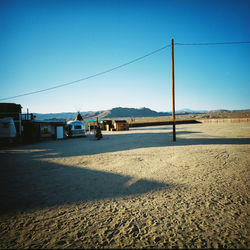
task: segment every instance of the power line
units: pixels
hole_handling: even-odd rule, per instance
[[[130,64],[134,63],[145,58],[161,51],[167,48],[167,47],[171,47],[171,45],[167,45],[163,47],[153,51],[147,54],[137,58],[128,62],[112,68],[95,74],[91,75],[87,77],[76,80],[66,83],[54,86],[55,87],[52,87],[27,93],[14,96],[0,99],[0,101],[7,100],[19,97],[21,97],[34,94],[43,92],[51,90],[74,84],[78,82],[83,81],[99,76],[110,72],[126,66]]]
[[[169,47],[171,47],[171,44],[167,45],[165,45],[165,46],[151,52],[135,59],[120,65],[104,71],[76,80],[66,83],[58,85],[48,88],[35,91],[22,94],[10,97],[5,98],[1,98],[0,101],[8,100],[11,99],[25,96],[39,93],[59,88],[74,84],[83,81],[102,75],[113,71],[118,69],[129,65],[145,58],[161,51]],[[226,45],[245,44],[250,44],[250,41],[242,41],[238,42],[224,42],[196,43],[174,43],[174,45],[181,46],[200,46],[219,45]]]
[[[218,42],[202,43],[175,43],[175,45],[180,46],[201,46],[216,45],[228,45],[243,44],[250,44],[250,41],[244,41],[240,42]]]

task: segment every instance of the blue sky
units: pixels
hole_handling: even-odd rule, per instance
[[[120,65],[171,43],[172,37],[176,43],[190,43],[244,41],[250,41],[250,1],[231,0],[189,1],[131,0],[74,1],[44,0],[22,1],[0,0],[0,99],[48,88],[92,75]],[[84,111],[109,109],[115,107],[147,107],[157,111],[171,111],[171,48],[167,48],[158,53],[110,73],[68,86],[40,93],[2,101],[20,103],[23,107],[23,111],[46,113]],[[176,109],[250,109],[250,44],[240,44],[238,45],[192,46],[175,46],[175,63]]]

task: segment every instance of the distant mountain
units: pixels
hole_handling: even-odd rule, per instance
[[[77,114],[77,112],[63,112],[61,113],[52,113],[44,114],[38,113],[34,113],[32,114],[36,116],[35,120],[36,119],[37,120],[54,119],[61,119],[72,120],[76,118]],[[91,112],[81,112],[82,117],[83,116]]]
[[[163,116],[167,116],[171,114],[172,113],[166,112],[160,112],[154,111],[148,108],[143,107],[138,109],[134,108],[126,108],[118,107],[109,110],[95,111],[81,112],[81,114],[84,120],[93,119],[97,117],[100,119],[113,118],[135,117],[148,117]],[[35,117],[36,115],[36,120],[53,119],[61,119],[72,120],[76,118],[77,112],[71,112],[65,113],[52,113],[46,114],[34,113]]]
[[[184,114],[182,113],[186,114],[199,113],[203,113],[208,111],[204,110],[198,110],[184,109],[180,109],[182,110],[177,110],[176,113],[179,114]]]
[[[220,109],[216,110],[211,110],[207,112],[209,113],[219,113],[232,112],[230,110]]]
[[[95,112],[89,113],[88,114],[83,116],[84,119],[93,118],[97,117],[101,119],[106,118],[112,118],[137,117],[148,117],[163,116],[167,116],[171,114],[168,112],[157,112],[145,107],[137,109],[135,108],[126,108],[118,107],[110,110],[99,111]]]
[[[172,115],[172,112],[158,112],[145,107],[137,109],[138,108],[127,108],[117,107],[109,110],[95,111],[81,112],[81,114],[84,120],[87,120],[96,119],[97,116],[99,119],[118,118],[128,118],[145,117],[168,116]],[[37,120],[52,119],[60,119],[73,120],[77,117],[77,112],[65,112],[61,113],[52,113],[46,114],[34,113],[34,116],[35,114]],[[219,113],[232,112],[238,112],[241,110],[226,110],[222,109],[218,110],[209,110],[211,111],[201,110],[182,109],[176,111],[176,114],[182,115],[193,114],[204,114],[202,113],[209,114]],[[244,110],[247,111],[249,110]]]

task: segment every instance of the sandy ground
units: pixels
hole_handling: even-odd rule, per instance
[[[225,124],[193,124],[177,126],[177,142],[172,142],[172,126],[134,128],[129,131],[113,132],[103,132],[104,138],[97,142],[92,134],[84,138],[77,138],[58,141],[48,141],[30,145],[11,147],[0,150],[0,196],[1,200],[0,235],[0,248],[146,248],[248,248],[249,230],[248,210],[249,196],[250,136],[250,123]]]

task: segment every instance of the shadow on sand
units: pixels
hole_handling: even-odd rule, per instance
[[[171,183],[162,183],[143,179],[135,180],[130,176],[122,175],[109,172],[99,171],[67,165],[62,165],[45,161],[42,160],[46,158],[77,156],[89,155],[142,148],[190,145],[235,144],[250,144],[250,138],[188,138],[178,137],[176,142],[172,142],[172,136],[171,129],[166,130],[161,133],[157,132],[146,133],[141,130],[134,133],[117,133],[105,135],[103,139],[99,141],[95,140],[94,137],[78,138],[73,140],[51,141],[16,147],[12,147],[4,153],[1,151],[0,158],[1,163],[0,170],[0,183],[1,187],[0,192],[1,204],[0,211],[2,214],[15,211],[23,211],[31,209],[39,209],[44,207],[60,205],[71,203],[78,203],[83,201],[87,201],[121,197],[131,195],[141,194],[161,188],[168,189],[174,188],[175,184]],[[197,133],[191,131],[181,131],[176,134],[186,134]]]
[[[230,144],[235,145],[250,144],[250,138],[223,138],[217,137],[213,138],[193,137],[185,138],[178,135],[183,135],[187,134],[189,135],[202,133],[201,132],[191,131],[178,131],[177,133],[177,141],[173,142],[171,129],[161,132],[150,133],[148,132],[144,133],[143,130],[133,133],[124,133],[103,135],[103,139],[97,141],[93,135],[83,138],[76,138],[67,140],[59,141],[42,142],[32,146],[28,146],[25,148],[33,148],[42,149],[46,148],[46,152],[41,154],[40,152],[32,154],[34,158],[50,158],[90,155],[122,151],[127,150],[140,149],[152,147],[180,146],[187,145],[207,145]]]
[[[32,157],[32,153],[27,153],[23,161],[22,152],[20,156],[11,154],[1,157],[1,175],[0,179],[1,183],[0,196],[1,201],[0,214],[3,214],[37,209],[41,209],[46,207],[57,206],[73,203],[79,203],[85,201],[89,201],[122,197],[125,196],[141,194],[161,188],[167,189],[172,188],[172,185],[144,179],[134,179],[130,176],[122,175],[109,172],[92,170],[85,168],[80,168],[71,166],[36,160]]]

